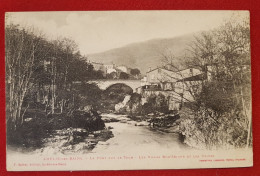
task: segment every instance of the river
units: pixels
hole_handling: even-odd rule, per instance
[[[85,140],[75,144],[74,145],[68,144],[68,134],[61,134],[62,130],[57,130],[61,133],[54,134],[48,138],[44,139],[46,142],[42,148],[33,151],[33,152],[29,149],[26,151],[22,148],[19,150],[43,156],[48,155],[52,155],[64,153],[65,154],[93,154],[110,155],[119,154],[156,153],[169,153],[189,150],[190,148],[181,141],[178,133],[168,133],[157,130],[149,126],[149,123],[144,121],[142,122],[137,122],[132,120],[125,115],[107,114],[102,114],[102,118],[105,122],[106,128],[111,130],[114,136],[107,140],[103,138],[96,138],[93,134],[86,136]],[[88,145],[89,141],[93,141],[96,142],[93,149],[85,146]],[[9,147],[9,152],[16,152],[13,150]],[[71,130],[84,130],[75,128]],[[68,131],[68,129],[65,129],[64,132]]]
[[[167,153],[172,152],[187,150],[190,148],[182,143],[179,138],[179,134],[175,133],[167,133],[159,131],[154,129],[149,126],[136,126],[136,122],[132,121],[124,116],[109,114],[108,115],[102,115],[106,117],[108,116],[117,119],[121,120],[118,122],[114,122],[106,123],[106,127],[110,127],[114,128],[112,130],[114,137],[106,141],[106,143],[99,144],[93,149],[92,153],[135,153],[139,151],[141,152],[148,151],[146,152],[153,151],[158,151],[162,152],[162,151]]]

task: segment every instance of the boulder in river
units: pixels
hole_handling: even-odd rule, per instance
[[[99,140],[98,145],[108,145],[108,143],[103,141],[100,141]]]
[[[129,101],[131,97],[130,95],[126,95],[123,101],[124,102],[121,102],[115,105],[115,111],[118,112],[122,111],[126,106]]]

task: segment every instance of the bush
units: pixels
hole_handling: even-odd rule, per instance
[[[127,104],[126,107],[126,111],[131,114],[135,114],[138,115],[140,114],[142,110],[141,99],[142,98],[140,94],[136,93],[133,93],[130,98],[130,99]]]
[[[104,129],[105,125],[103,121],[99,115],[96,111],[90,110],[89,112],[81,111],[77,111],[73,112],[71,116],[70,115],[67,119],[63,119],[67,122],[63,128],[69,127],[78,128],[83,128],[89,131],[94,131]]]
[[[212,110],[201,107],[197,112],[193,112],[194,115],[181,121],[180,126],[180,131],[185,137],[184,142],[191,146],[195,148],[204,149],[228,149],[245,147],[247,139],[247,123],[244,116],[240,113],[239,115],[235,110],[230,112],[221,114],[217,114]]]
[[[147,103],[144,104],[143,107],[144,108],[143,111],[144,114],[148,114],[152,112],[167,113],[168,113],[169,109],[168,110],[168,105],[166,97],[162,94],[158,94],[160,95],[152,95],[147,98]]]
[[[60,130],[70,128],[83,128],[87,130],[87,132],[99,130],[103,130],[105,126],[104,122],[96,111],[92,110],[87,111],[81,111],[77,110],[72,112],[71,114],[67,116],[63,114],[59,114],[49,115],[47,119],[43,114],[38,113],[36,117],[28,121],[23,123],[20,128],[14,131],[7,130],[7,144],[9,144],[26,147],[27,148],[40,148],[43,144],[43,140],[51,135],[56,130]]]
[[[75,94],[70,96],[71,97],[75,96],[74,97],[75,106],[74,108],[76,109],[84,107],[88,105],[91,105],[96,109],[100,106],[101,102],[102,93],[103,93],[102,91],[97,85],[93,84],[89,84],[85,83],[85,84],[78,85],[77,87],[74,87],[74,89],[72,93],[70,94]],[[71,98],[71,102],[73,101]]]
[[[129,79],[129,74],[125,73],[126,72],[121,72],[119,76],[119,79]]]
[[[140,115],[146,115],[150,113],[169,113],[167,100],[165,96],[161,94],[157,95],[152,95],[147,98],[147,102],[142,105],[142,98],[140,94],[134,93],[131,96],[130,100],[127,104],[128,108],[128,112]]]

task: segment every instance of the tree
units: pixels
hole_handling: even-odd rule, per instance
[[[35,34],[32,29],[24,30],[26,29],[20,29],[18,25],[8,24],[5,29],[5,37],[6,69],[6,81],[7,103],[8,101],[7,110],[8,117],[7,120],[8,124],[10,124],[12,129],[14,130],[23,123],[23,116],[26,110],[26,108],[22,113],[22,107],[24,102],[24,98],[31,84],[32,75],[36,60],[38,60],[44,56],[38,55],[36,59],[36,54],[40,49],[40,43],[42,40],[41,36]]]
[[[94,70],[92,65],[86,62],[86,58],[79,53],[75,42],[69,39],[65,39],[50,41],[46,39],[39,33],[39,36],[33,29],[29,28],[26,29],[18,25],[8,24],[7,24],[5,29],[6,61],[6,83],[7,121],[10,127],[14,130],[18,127],[23,124],[23,117],[30,104],[29,100],[37,101],[35,103],[44,103],[46,112],[48,108],[51,104],[51,112],[53,115],[55,109],[59,106],[62,112],[64,109],[64,105],[69,98],[63,95],[68,91],[68,86],[72,84],[73,81],[85,81],[95,76]],[[57,90],[65,93],[57,93]],[[36,99],[32,98],[36,93]]]
[[[216,136],[222,135],[223,136],[222,140],[231,140],[232,145],[237,147],[249,145],[251,130],[251,118],[250,114],[251,110],[251,99],[250,50],[249,24],[246,22],[239,23],[233,22],[228,22],[216,30],[215,30],[196,38],[190,49],[191,62],[189,62],[190,65],[199,67],[206,72],[209,72],[211,76],[211,80],[206,80],[202,82],[202,89],[198,97],[198,111],[201,115],[200,111],[202,111],[204,118],[209,118],[214,121],[208,123],[214,123],[216,128],[214,132],[207,128],[209,136],[208,137],[209,145],[216,142],[217,140]],[[233,130],[233,134],[228,133],[231,136],[227,136],[226,126]],[[206,122],[206,120],[200,121],[199,125]],[[247,137],[243,134],[247,133]],[[229,141],[222,141],[227,143]]]
[[[95,78],[98,79],[104,79],[104,72],[102,70],[98,70],[96,71],[95,72]]]
[[[127,73],[123,72],[121,72],[119,78],[120,79],[129,79],[129,75]]]
[[[110,79],[116,79],[117,77],[117,73],[116,72],[112,72],[108,74],[107,73],[107,78]]]
[[[73,61],[79,60],[81,56],[79,52],[77,50],[77,44],[73,40],[66,38],[62,38],[64,39],[54,41],[56,46],[55,49],[57,50],[61,50],[59,52],[59,54],[57,54],[57,51],[55,51],[58,56],[57,56],[59,59],[59,63],[57,63],[57,67],[58,65],[60,69],[59,72],[62,73],[63,77],[62,79],[64,88],[65,90],[68,84],[68,76],[70,67]],[[75,58],[77,59],[74,59]]]
[[[186,88],[185,88],[194,98],[195,107],[193,110],[195,118],[189,119],[192,123],[186,127],[193,126],[202,136],[207,148],[217,147],[220,143],[228,146],[237,147],[247,147],[250,145],[251,133],[251,92],[250,59],[250,35],[248,21],[244,21],[242,22],[228,22],[219,28],[212,31],[202,33],[194,38],[194,40],[189,46],[185,58],[187,61],[185,67],[192,68],[197,68],[204,73],[203,79],[195,84],[188,81],[182,81]],[[178,73],[178,67],[174,70]]]
[[[140,75],[140,70],[136,68],[135,69],[131,69],[130,72],[130,74],[136,77],[139,75]]]

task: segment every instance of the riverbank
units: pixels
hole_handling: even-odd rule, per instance
[[[105,124],[101,117],[96,111],[92,110],[76,110],[70,113],[54,114],[46,116],[43,112],[28,111],[24,123],[17,130],[12,132],[8,131],[7,134],[7,146],[12,150],[16,150],[20,152],[28,153],[37,152],[35,153],[49,154],[64,153],[62,154],[71,153],[76,153],[80,152],[82,153],[91,151],[99,142],[105,141],[113,136],[112,132],[104,126]]]
[[[167,143],[177,142],[178,143],[185,146],[178,126],[180,118],[177,114],[149,114],[146,116],[132,116],[120,114],[106,113],[100,114],[92,110],[78,110],[69,114],[55,114],[45,117],[44,114],[37,114],[33,119],[31,114],[27,114],[23,126],[19,132],[17,130],[16,137],[13,133],[13,140],[16,139],[15,144],[13,141],[9,141],[8,145],[11,150],[15,150],[24,153],[36,153],[42,155],[69,154],[79,154],[90,153],[96,151],[96,148],[104,148],[109,147],[110,142],[118,133],[120,131],[120,136],[124,136],[126,139],[120,138],[121,141],[117,141],[117,143],[128,143],[128,139],[127,134],[130,130],[134,129],[141,132],[145,136],[150,136],[147,138],[153,138],[153,135],[165,136],[169,141],[165,144],[161,144],[164,142],[158,142],[162,145],[169,145]],[[129,134],[134,138],[134,133]],[[171,140],[169,136],[174,136]],[[145,131],[146,135],[141,131]],[[141,138],[145,141],[147,139]],[[126,134],[121,134],[125,132]]]

